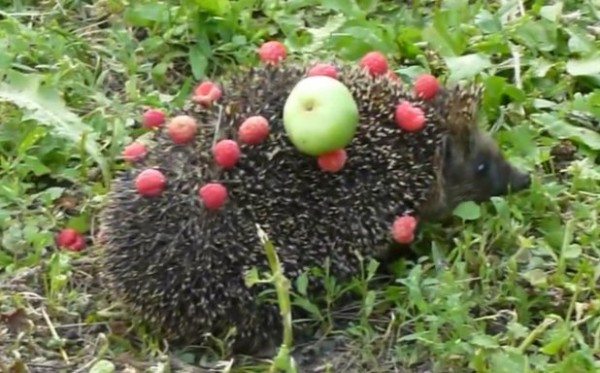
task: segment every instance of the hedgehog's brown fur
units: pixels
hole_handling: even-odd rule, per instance
[[[248,289],[244,283],[245,271],[255,266],[261,271],[268,271],[266,257],[257,232],[257,225],[264,230],[277,249],[286,276],[294,279],[305,269],[324,264],[327,257],[331,259],[330,273],[341,281],[359,272],[359,260],[355,253],[377,257],[387,249],[391,241],[389,231],[394,217],[407,213],[419,215],[420,208],[437,213],[436,206],[445,205],[442,163],[447,136],[459,139],[470,132],[471,103],[478,97],[478,91],[461,88],[440,91],[434,101],[424,102],[417,99],[406,87],[383,76],[373,78],[364,70],[352,65],[338,64],[338,78],[349,87],[359,106],[360,124],[352,143],[347,148],[348,160],[343,170],[332,174],[319,170],[315,158],[301,154],[287,140],[281,119],[283,106],[289,92],[305,73],[307,65],[286,63],[282,65],[243,69],[218,81],[223,91],[219,105],[208,109],[189,102],[182,111],[170,115],[187,114],[195,116],[202,126],[191,145],[174,145],[163,130],[158,130],[154,145],[146,159],[118,176],[114,181],[101,217],[105,249],[104,270],[111,288],[134,310],[172,341],[197,342],[208,332],[220,337],[234,326],[238,329],[234,351],[249,353],[266,344],[279,342],[281,325],[277,304],[256,302],[258,293],[270,287],[260,284]],[[236,130],[246,116],[263,115],[270,121],[270,136],[259,145],[241,145],[242,156],[234,168],[224,171],[214,165],[211,148],[215,138],[237,138]],[[424,130],[412,133],[401,131],[393,120],[394,108],[399,100],[407,100],[425,110],[427,122]],[[133,182],[136,175],[146,167],[156,167],[166,175],[168,185],[160,197],[149,198],[137,195]],[[197,187],[203,183],[217,180],[225,184],[230,192],[226,203],[219,211],[206,211],[197,197]],[[309,292],[322,290],[320,281],[311,278]]]

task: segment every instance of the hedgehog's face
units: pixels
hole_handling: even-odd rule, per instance
[[[479,103],[483,93],[481,84],[469,84],[465,86],[457,85],[440,93],[439,100],[440,115],[448,132],[439,151],[439,179],[431,199],[419,209],[420,215],[425,220],[442,220],[448,217],[457,205],[465,201],[483,202],[494,196],[501,196],[527,189],[532,181],[529,174],[517,168],[508,162],[491,136],[478,126],[480,110]]]
[[[528,188],[531,182],[530,174],[523,171],[510,164],[502,154],[498,146],[488,134],[480,130],[472,130],[466,142],[464,138],[450,136],[446,138],[442,151],[443,198],[446,211],[442,211],[441,215],[448,215],[459,203],[469,200],[477,202],[483,202],[494,196],[502,196],[521,191]]]

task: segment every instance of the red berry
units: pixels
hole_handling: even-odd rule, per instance
[[[413,107],[408,101],[403,101],[397,105],[395,109],[395,120],[398,126],[402,129],[410,132],[419,130],[424,126],[425,122],[425,116],[422,110],[417,107]]]
[[[212,150],[214,159],[216,163],[220,166],[224,168],[230,168],[234,166],[237,162],[240,156],[240,150],[238,144],[234,141],[229,139],[225,139],[219,141],[214,145]]]
[[[251,116],[244,121],[240,126],[238,132],[239,139],[243,142],[248,144],[255,145],[259,143],[264,140],[267,136],[269,132],[269,124],[266,118],[262,116]]]
[[[381,75],[387,73],[388,69],[388,63],[386,57],[380,52],[376,51],[372,51],[364,55],[359,61],[359,65],[366,68],[370,74],[375,75]]]
[[[60,231],[55,237],[55,242],[59,247],[68,249],[74,251],[81,251],[85,246],[85,240],[83,236],[79,232],[74,229],[70,228],[65,228]]]
[[[166,184],[166,179],[164,175],[158,170],[154,169],[147,169],[143,171],[136,177],[135,182],[136,189],[141,195],[146,196],[158,196],[163,190]]]
[[[330,64],[323,63],[319,63],[310,68],[307,73],[307,76],[316,76],[320,75],[324,76],[328,76],[332,78],[337,78],[337,71],[335,66]]]
[[[259,56],[261,61],[265,63],[276,63],[283,59],[287,56],[287,51],[285,45],[278,41],[270,41],[261,45],[258,51]]]
[[[409,243],[414,240],[414,234],[417,223],[415,218],[409,215],[405,215],[396,218],[393,224],[391,233],[394,240],[399,243],[404,244]]]
[[[221,89],[217,85],[210,81],[204,81],[197,85],[195,89],[192,97],[192,101],[206,106],[211,104],[219,99],[222,95]]]
[[[124,160],[130,162],[134,162],[144,157],[146,153],[146,147],[142,142],[135,141],[126,146],[123,150],[121,154]]]
[[[69,247],[71,250],[76,251],[81,251],[85,246],[85,240],[83,236],[82,235],[78,235],[75,240]]]
[[[142,122],[144,127],[149,128],[153,128],[158,127],[165,122],[165,116],[164,112],[158,109],[150,109],[145,111],[142,117]]]
[[[399,78],[397,74],[392,70],[388,70],[387,75],[388,78],[393,81],[399,81]]]
[[[196,133],[198,125],[196,121],[193,117],[186,115],[180,115],[175,117],[171,120],[167,126],[167,134],[171,137],[172,141],[178,144],[186,143],[192,139]]]
[[[318,164],[320,168],[324,171],[331,172],[336,172],[342,169],[347,159],[347,152],[343,149],[338,149],[322,154],[318,158]]]
[[[202,200],[205,207],[212,210],[220,208],[224,203],[227,198],[227,189],[222,184],[218,183],[208,183],[198,189],[198,195]]]
[[[74,242],[78,234],[79,233],[75,230],[71,228],[65,228],[60,231],[60,233],[59,231],[55,237],[55,241],[57,245],[62,247],[67,246]]]
[[[434,97],[438,91],[439,87],[439,84],[437,80],[433,75],[429,74],[421,74],[414,82],[413,87],[414,93],[426,100],[428,100]]]

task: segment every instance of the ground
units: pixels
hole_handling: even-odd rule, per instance
[[[174,108],[188,97],[193,84],[207,76],[217,76],[234,64],[257,64],[256,48],[266,40],[281,40],[291,53],[356,61],[368,51],[379,50],[388,56],[392,69],[407,83],[424,70],[450,81],[477,79],[486,85],[484,108],[489,129],[512,162],[536,174],[530,191],[481,204],[465,203],[456,210],[452,225],[428,225],[419,235],[419,259],[401,260],[395,268],[396,282],[367,291],[363,301],[347,312],[346,324],[330,323],[329,312],[321,309],[323,329],[331,329],[325,345],[300,346],[293,356],[308,371],[320,371],[309,350],[331,361],[336,372],[594,372],[600,370],[600,305],[597,287],[600,270],[600,137],[599,130],[600,106],[599,1],[470,2],[466,1],[302,0],[283,2],[274,0],[156,1],[0,1],[0,238],[0,371],[5,372],[196,372],[201,353],[172,348],[150,334],[128,311],[104,297],[97,267],[96,216],[112,174],[125,166],[119,157],[122,146],[144,132],[139,120],[145,107]],[[85,234],[86,247],[78,253],[60,248],[53,241],[58,231],[69,226]],[[210,371],[263,372],[268,370],[269,360],[213,363]]]

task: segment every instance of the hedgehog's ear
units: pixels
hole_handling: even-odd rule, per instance
[[[450,134],[456,142],[462,145],[464,150],[468,151],[472,141],[472,137],[476,134],[478,125],[477,120],[478,109],[483,90],[483,86],[473,83],[462,86],[457,85],[448,92],[445,108],[447,111],[447,123]]]

